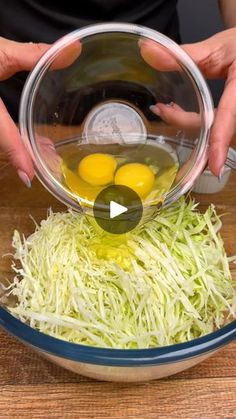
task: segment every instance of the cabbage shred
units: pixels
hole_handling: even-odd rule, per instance
[[[92,219],[70,211],[62,213],[49,212],[47,219],[42,221],[34,233],[27,238],[21,237],[18,231],[14,232],[13,245],[15,251],[13,267],[16,274],[8,292],[17,296],[17,305],[8,308],[17,318],[44,333],[67,341],[91,346],[129,349],[158,347],[188,341],[209,333],[223,325],[228,317],[236,316],[236,295],[222,239],[219,233],[221,222],[215,211],[214,206],[210,206],[204,214],[199,213],[193,200],[187,201],[183,198],[168,208],[163,210],[156,218],[134,231],[122,236],[111,236],[97,229]]]

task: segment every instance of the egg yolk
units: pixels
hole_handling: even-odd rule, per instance
[[[142,198],[146,197],[151,191],[153,187],[154,181],[154,174],[152,170],[146,165],[139,163],[130,163],[124,165],[117,170],[115,177],[114,183],[118,185],[123,185],[128,187],[135,191],[138,195]]]
[[[89,201],[94,202],[99,193],[101,192],[102,188],[98,186],[92,186],[85,182],[76,174],[65,166],[63,168],[63,172],[65,180],[66,185],[70,188],[71,191],[75,193],[80,197]]]
[[[91,154],[83,158],[79,164],[78,168],[78,172],[80,176],[83,180],[91,185],[100,185],[98,186],[106,185],[113,182],[114,177],[114,173],[116,169],[117,165],[116,159],[107,154],[99,153],[94,153],[96,154]]]

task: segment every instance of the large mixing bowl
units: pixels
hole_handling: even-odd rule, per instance
[[[187,54],[176,44],[164,35],[143,27],[129,24],[117,24],[113,23],[90,26],[67,35],[54,44],[39,61],[29,76],[24,89],[21,101],[19,122],[22,136],[34,162],[36,174],[45,187],[61,201],[76,210],[89,212],[93,203],[74,193],[63,181],[62,163],[66,155],[79,157],[83,144],[96,146],[96,152],[102,147],[117,144],[127,152],[132,154],[138,147],[142,147],[148,142],[161,147],[165,146],[174,153],[177,159],[186,142],[192,147],[192,152],[185,161],[180,162],[176,178],[170,190],[163,196],[166,205],[176,200],[190,188],[207,163],[208,137],[214,114],[211,97],[205,81],[197,67]],[[168,107],[178,111],[178,119],[175,114],[166,117],[158,115],[155,106],[159,103]],[[144,203],[144,208],[157,205],[155,200]]]
[[[126,350],[102,349],[68,343],[45,335],[33,329],[12,316],[6,309],[2,302],[0,310],[0,325],[21,341],[42,355],[58,364],[75,372],[87,376],[105,380],[124,381],[142,381],[171,375],[195,365],[211,355],[222,347],[236,338],[236,321],[232,321],[224,327],[206,336],[186,343],[158,348],[141,350]],[[17,179],[13,168],[4,166],[0,174],[2,178],[2,185],[1,197],[2,206],[0,219],[1,223],[0,229],[2,239],[0,245],[0,255],[9,254],[0,261],[0,283],[11,276],[10,270],[11,258],[11,240],[15,227],[27,236],[33,232],[35,227],[29,216],[29,212],[37,222],[46,216],[47,207],[52,206],[56,210],[61,210],[64,206],[58,206],[57,202],[42,188],[38,182],[34,183],[32,191],[28,191]],[[232,173],[231,178],[225,190],[215,195],[196,195],[196,199],[201,203],[200,209],[205,210],[210,201],[216,204],[218,213],[224,213],[222,233],[227,253],[230,257],[235,254],[236,244],[236,218],[235,195],[236,174]],[[236,266],[232,263],[230,267],[234,279],[236,279]]]
[[[0,308],[0,325],[22,341],[50,360],[63,367],[85,376],[101,380],[127,382],[136,382],[154,379],[172,375],[191,367],[204,360],[224,345],[236,339],[236,320],[217,331],[206,336],[186,343],[151,349],[135,350],[104,349],[91,347],[69,343],[45,335],[33,329],[16,319],[3,308]]]

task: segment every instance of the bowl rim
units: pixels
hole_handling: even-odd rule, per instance
[[[28,344],[36,349],[55,356],[77,362],[98,365],[118,367],[147,366],[154,365],[169,364],[175,362],[179,362],[214,351],[236,339],[236,319],[219,329],[202,337],[187,342],[155,348],[139,349],[120,349],[93,347],[74,343],[67,342],[45,334],[37,330],[22,322],[11,314],[4,308],[0,306],[0,326],[23,342]]]
[[[80,202],[69,190],[65,192],[63,185],[55,178],[49,172],[38,154],[35,141],[31,141],[34,137],[33,128],[33,104],[35,95],[41,79],[47,71],[53,60],[60,51],[72,43],[92,35],[107,33],[124,33],[136,35],[140,38],[144,37],[154,41],[167,48],[173,54],[184,69],[195,87],[201,113],[204,123],[200,133],[201,141],[198,143],[193,163],[181,181],[183,183],[178,182],[173,189],[166,194],[165,199],[164,206],[169,205],[190,189],[195,180],[205,167],[208,157],[208,142],[210,131],[214,118],[214,108],[212,98],[206,82],[201,72],[197,66],[187,53],[176,43],[166,36],[152,29],[142,26],[133,24],[112,22],[112,23],[93,24],[76,30],[67,34],[54,43],[43,55],[29,75],[23,89],[20,102],[19,119],[19,123],[21,135],[34,163],[36,176],[48,191],[59,200],[68,206],[83,212]]]

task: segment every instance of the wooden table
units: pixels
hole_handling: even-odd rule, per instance
[[[229,345],[208,360],[191,369],[172,377],[143,384],[122,384],[99,382],[76,375],[46,361],[1,329],[0,334],[0,418],[77,418],[81,419],[118,418],[137,419],[178,418],[236,418],[236,342]],[[39,220],[46,215],[46,209],[51,205],[54,210],[65,209],[34,180],[32,190],[27,189],[17,178],[12,168],[5,166],[2,158],[0,174],[1,183],[0,206],[0,255],[10,250],[11,239],[14,227],[27,232],[32,231],[32,223],[29,217],[29,213]],[[230,182],[224,192],[210,196],[197,196],[204,205],[214,202],[223,211],[228,210],[232,212],[232,216],[224,227],[228,243],[228,249],[232,254],[236,252],[236,174],[232,174]],[[0,264],[0,277],[9,276],[10,266],[10,257],[5,257]]]

